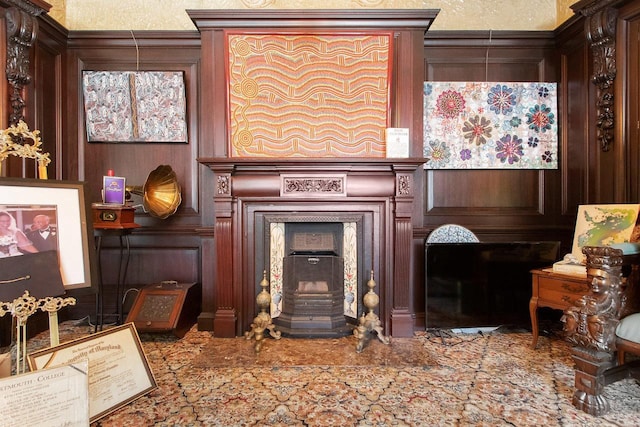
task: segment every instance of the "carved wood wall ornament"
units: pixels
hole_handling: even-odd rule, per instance
[[[5,13],[7,41],[6,77],[11,87],[10,96],[11,109],[9,120],[9,125],[17,125],[24,117],[24,108],[26,104],[24,100],[23,88],[31,82],[30,67],[30,49],[37,37],[38,26],[37,17],[50,9],[50,5],[42,1],[32,2],[24,0],[4,0],[0,4],[9,6]]]
[[[218,195],[230,195],[230,174],[226,174],[224,175],[219,175],[217,178],[217,191]]]
[[[397,174],[397,183],[396,196],[409,196],[413,195],[412,192],[412,176],[407,174]]]
[[[597,111],[597,137],[602,151],[609,151],[613,141],[614,115],[614,96],[613,85],[617,72],[615,54],[616,56],[616,27],[618,11],[614,6],[621,4],[625,0],[582,0],[571,7],[574,11],[586,17],[585,26],[586,37],[590,45],[593,56],[593,69],[592,82],[597,86],[597,99],[596,103]]]
[[[613,83],[617,73],[615,55],[616,51],[615,44],[615,38],[617,10],[612,8],[606,8],[587,18],[587,38],[590,43],[593,55],[594,69],[592,81],[598,88],[596,108],[598,118],[596,124],[598,131],[598,140],[603,151],[609,151],[613,139],[614,113],[613,98],[614,100]]]

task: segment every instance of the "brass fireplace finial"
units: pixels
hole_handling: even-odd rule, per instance
[[[266,278],[266,269],[263,273],[263,278],[260,283],[262,290],[257,296],[256,301],[260,311],[251,325],[251,330],[246,332],[244,337],[248,340],[254,337],[256,341],[254,347],[257,354],[260,350],[264,339],[264,334],[265,330],[268,330],[271,336],[276,339],[280,339],[281,335],[281,331],[276,331],[271,316],[267,313],[267,309],[270,307],[271,297],[267,289],[269,287],[269,283]]]
[[[366,315],[363,313],[359,320],[359,324],[354,330],[354,334],[358,340],[356,350],[359,354],[363,349],[365,344],[369,339],[372,332],[376,332],[379,340],[385,344],[389,344],[390,340],[389,337],[383,335],[381,322],[378,316],[374,313],[374,309],[379,305],[379,296],[372,290],[376,285],[374,278],[374,273],[372,269],[370,276],[370,280],[366,283],[369,289],[368,293],[364,295],[363,302],[369,311]]]

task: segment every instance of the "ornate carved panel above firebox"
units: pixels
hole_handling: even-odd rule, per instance
[[[342,175],[338,176],[315,176],[310,174],[306,174],[301,176],[296,176],[282,175],[281,196],[308,196],[314,194],[321,194],[325,196],[344,196],[346,187],[346,176]]]

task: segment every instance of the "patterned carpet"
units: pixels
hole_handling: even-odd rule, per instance
[[[628,379],[606,387],[606,395],[611,399],[612,411],[599,419],[576,410],[571,404],[573,373],[568,344],[557,338],[541,335],[537,350],[530,349],[531,334],[527,332],[495,332],[484,334],[461,334],[422,332],[410,339],[393,339],[388,347],[373,338],[359,355],[355,351],[355,338],[305,340],[299,339],[266,340],[259,355],[254,355],[252,342],[242,338],[220,339],[192,328],[182,340],[169,335],[141,334],[141,340],[159,388],[96,422],[92,426],[435,426],[640,426],[640,385]],[[60,327],[61,342],[92,333],[92,328],[65,321]],[[29,341],[29,352],[46,345],[48,334],[41,334]]]

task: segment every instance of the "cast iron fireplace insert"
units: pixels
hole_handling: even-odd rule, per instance
[[[274,322],[283,334],[296,337],[339,337],[351,333],[352,328],[348,326],[344,314],[344,261],[342,257],[342,223],[329,222],[319,223],[308,223],[303,222],[287,224],[285,235],[285,256],[283,262],[283,298],[282,311]]]

